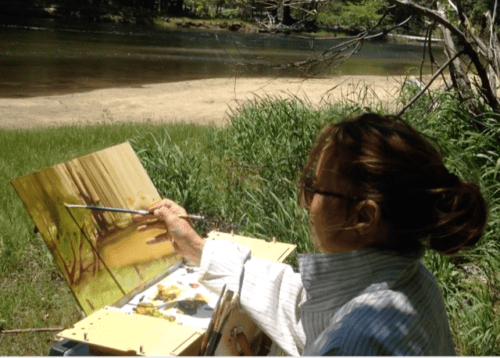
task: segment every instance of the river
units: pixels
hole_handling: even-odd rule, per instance
[[[251,77],[272,76],[303,77],[302,72],[295,69],[283,71],[254,64],[277,64],[301,60],[321,53],[342,41],[334,39],[316,40],[283,35],[253,34],[230,32],[212,32],[196,30],[174,30],[157,27],[106,23],[102,24],[79,24],[46,19],[11,20],[3,18],[0,22],[0,98],[20,98],[82,92],[103,88],[120,87],[218,77]],[[371,75],[394,76],[403,75],[412,67],[411,73],[415,75],[422,59],[422,45],[395,44],[366,42],[361,50],[338,68],[325,70],[320,76],[353,75]],[[441,56],[442,52],[437,48],[434,54]]]

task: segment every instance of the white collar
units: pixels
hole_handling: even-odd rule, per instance
[[[303,286],[307,293],[307,300],[301,308],[311,311],[319,312],[325,310],[337,309],[355,297],[363,293],[369,292],[386,287],[392,287],[402,274],[406,276],[410,272],[405,272],[409,266],[417,262],[421,257],[423,252],[404,255],[398,254],[393,251],[370,248],[330,254],[301,254],[298,259]]]

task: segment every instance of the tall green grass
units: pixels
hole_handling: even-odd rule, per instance
[[[172,136],[167,130],[161,137],[141,136],[131,142],[161,195],[174,199],[189,211],[211,215],[235,224],[240,233],[260,238],[276,237],[279,241],[297,243],[300,253],[311,249],[305,212],[298,206],[296,181],[310,149],[316,132],[320,126],[329,116],[327,110],[317,110],[307,103],[295,100],[265,98],[249,104],[234,113],[230,125],[224,128],[207,130],[203,144],[186,141],[179,146],[172,143]]]
[[[17,153],[1,157],[1,186],[5,204],[0,212],[0,324],[6,328],[69,325],[78,319],[78,311],[39,235],[32,233],[32,225],[18,198],[8,184],[10,178],[129,139],[161,195],[176,200],[191,213],[203,213],[219,218],[221,223],[232,223],[222,228],[236,229],[240,234],[297,244],[297,252],[311,252],[307,214],[298,204],[297,180],[318,129],[326,122],[335,121],[358,112],[369,110],[384,112],[384,106],[367,107],[360,101],[326,103],[320,108],[315,108],[306,102],[276,98],[264,98],[248,104],[233,113],[231,122],[224,128],[186,126],[138,127],[132,125],[128,127],[104,126],[93,128],[62,128],[43,131],[0,131],[0,142],[5,150],[13,148]],[[461,355],[500,355],[499,299],[499,268],[500,194],[499,127],[495,121],[489,119],[487,128],[479,132],[469,120],[464,107],[451,95],[435,94],[421,99],[405,115],[406,120],[439,142],[447,153],[446,162],[448,168],[462,178],[477,181],[489,203],[490,217],[484,236],[475,249],[446,258],[429,252],[423,259],[434,275],[443,292],[457,351]],[[51,343],[51,334],[0,336],[0,355],[46,354]],[[402,101],[410,94],[405,89],[402,93]],[[360,86],[360,99],[364,95]],[[199,226],[200,231],[210,229]],[[288,262],[296,263],[294,257]]]

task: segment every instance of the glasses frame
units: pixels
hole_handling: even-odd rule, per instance
[[[304,201],[308,207],[312,202],[313,198],[312,196],[309,204],[305,192],[308,191],[313,193],[313,197],[315,193],[316,194],[325,196],[332,197],[349,200],[360,201],[365,200],[364,198],[358,197],[352,197],[346,196],[342,194],[328,191],[324,191],[316,189],[309,185],[308,185],[307,181],[311,181],[312,183],[312,179],[308,178],[310,179],[303,182]]]

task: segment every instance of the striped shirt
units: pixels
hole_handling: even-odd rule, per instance
[[[441,292],[431,274],[420,261],[420,255],[401,256],[390,252],[370,248],[333,254],[315,254],[299,255],[299,274],[288,265],[251,258],[251,249],[230,242],[210,240],[205,243],[201,262],[200,281],[219,292],[226,283],[228,289],[240,293],[240,305],[252,318],[263,331],[289,355],[455,355],[451,334]]]

